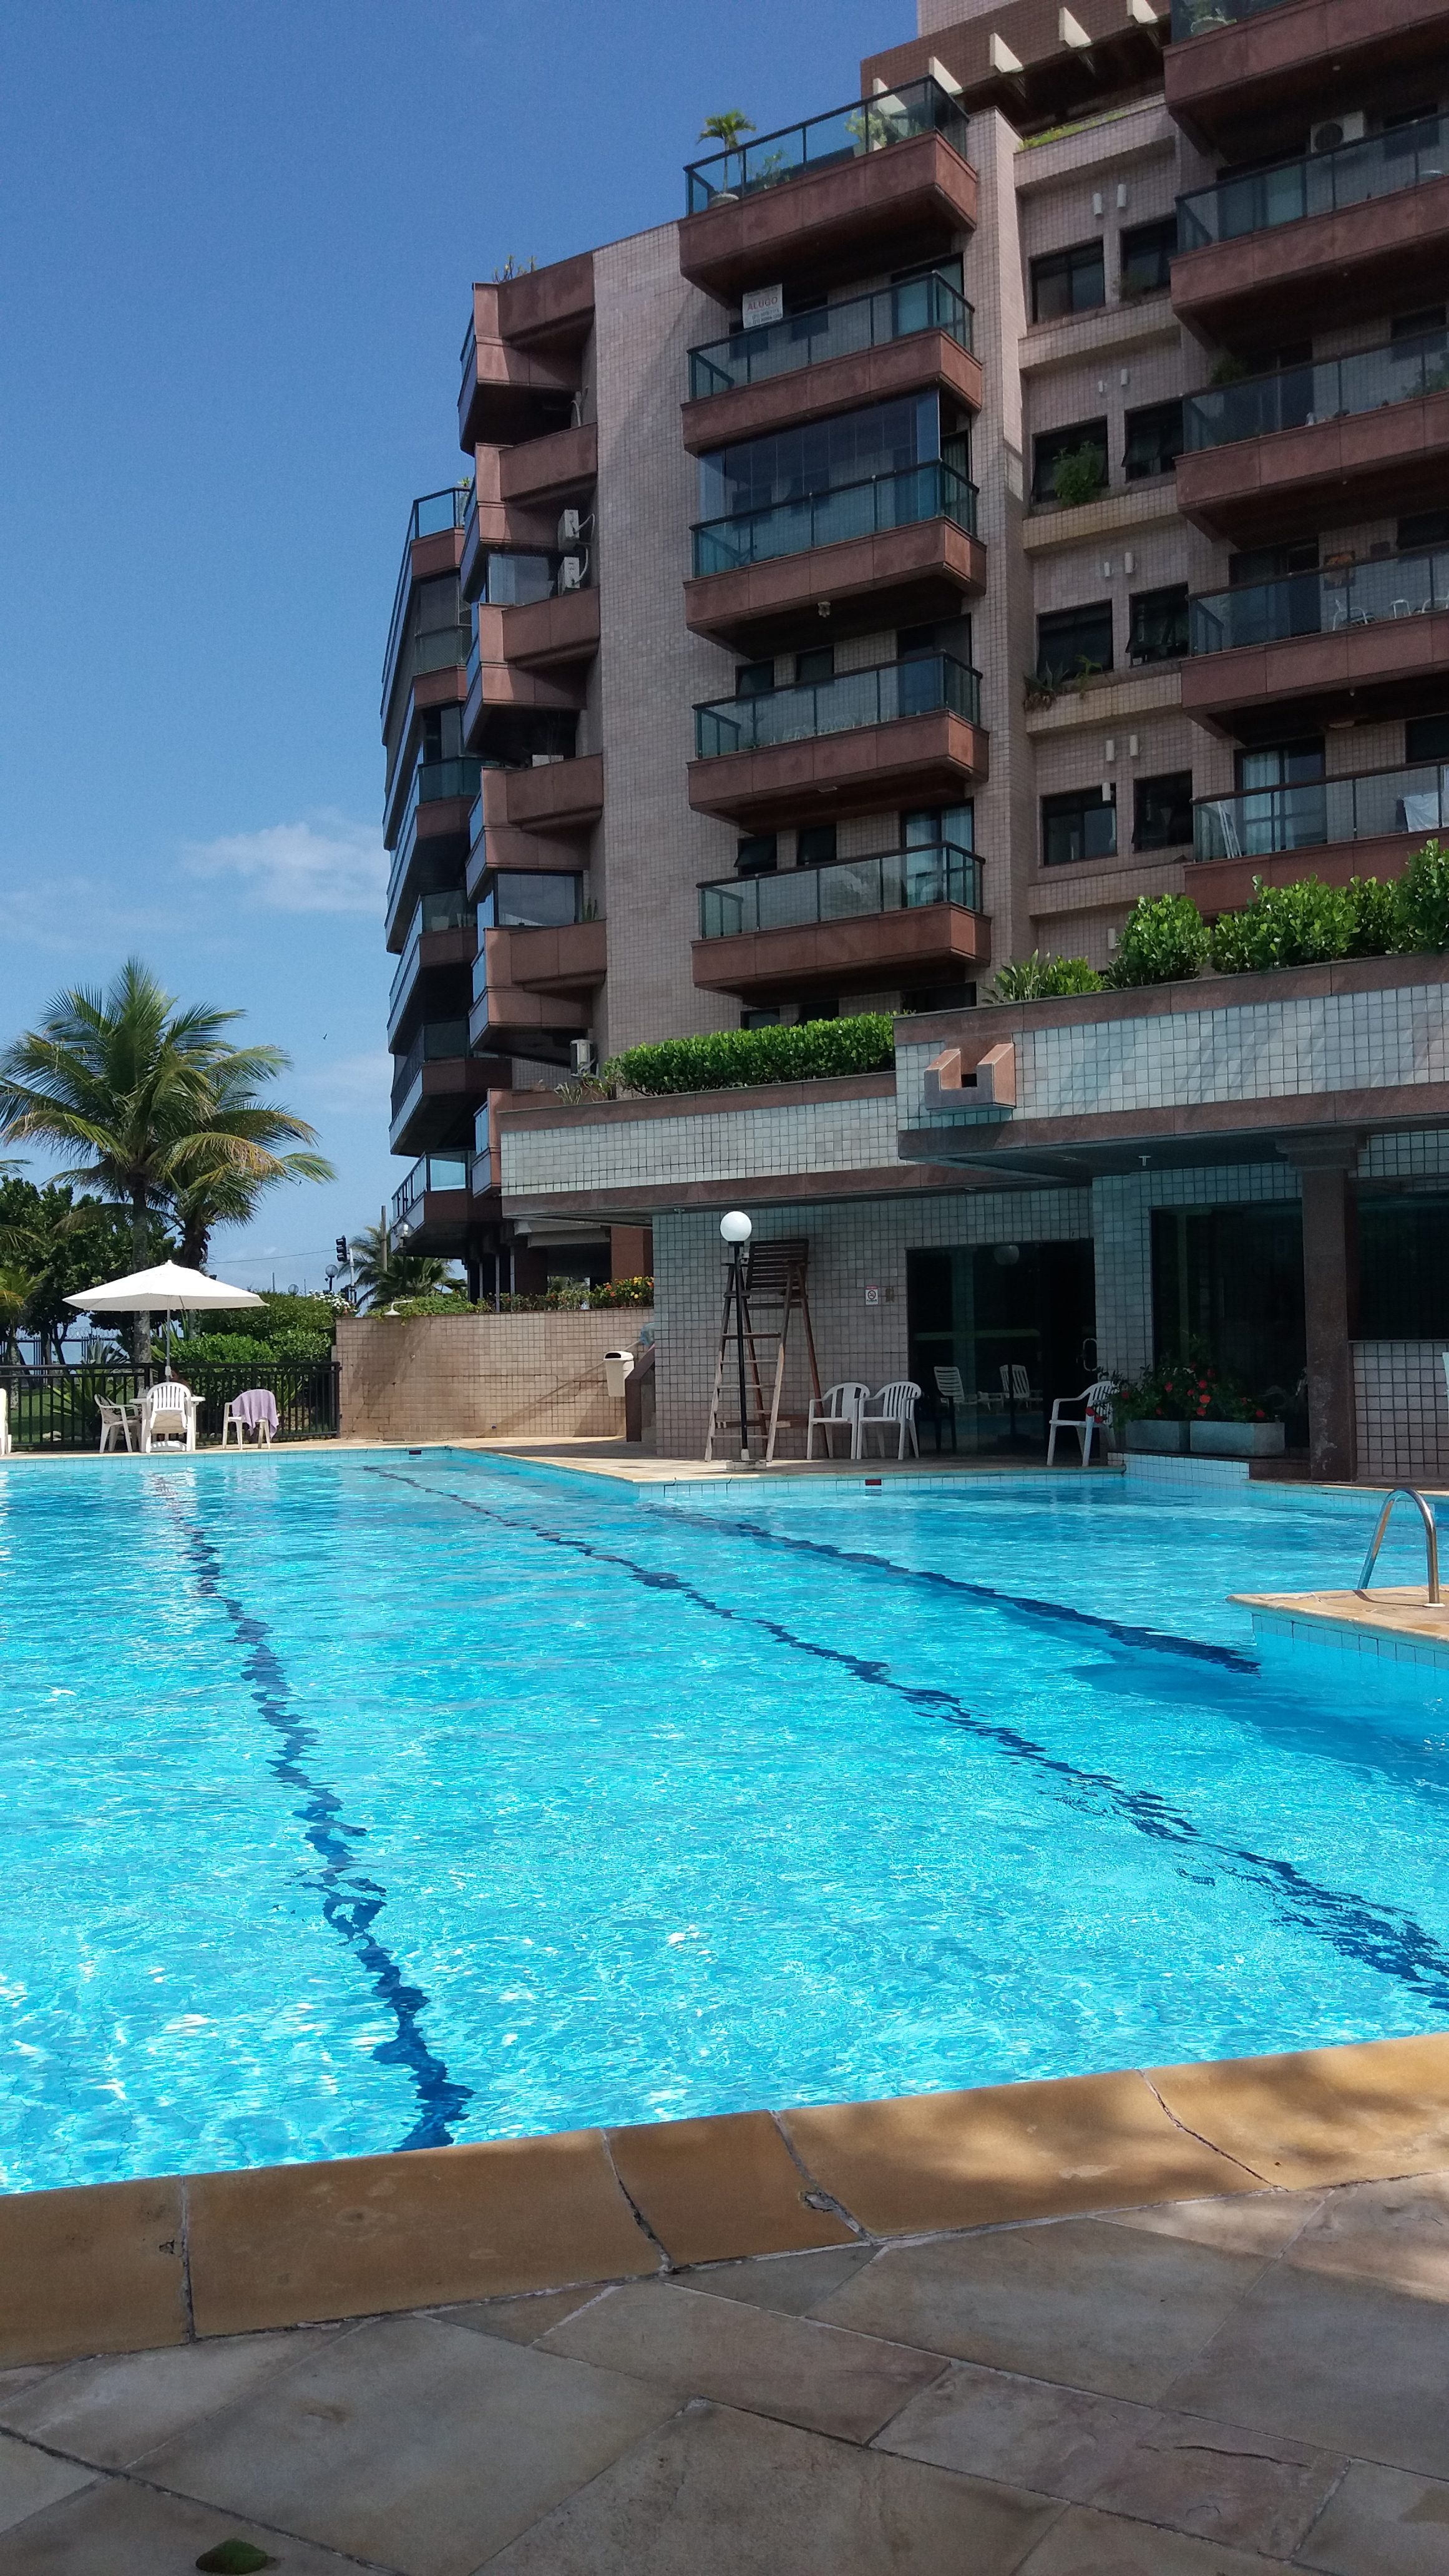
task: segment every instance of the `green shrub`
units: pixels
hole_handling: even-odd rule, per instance
[[[649,1094],[673,1094],[889,1070],[894,1061],[892,1016],[880,1013],[782,1026],[723,1032],[638,1046],[609,1061],[603,1076],[625,1091]]]
[[[1348,955],[1354,957],[1384,956],[1405,945],[1399,885],[1388,880],[1353,878],[1347,889],[1352,911],[1352,928]]]
[[[1399,929],[1398,946],[1411,953],[1434,953],[1449,950],[1449,852],[1436,837],[1411,857],[1397,888]]]
[[[1130,910],[1104,981],[1114,987],[1143,986],[1187,979],[1196,976],[1208,953],[1209,931],[1195,903],[1187,895],[1166,895],[1156,898],[1139,898]]]
[[[1331,961],[1349,955],[1355,934],[1356,906],[1348,889],[1327,886],[1320,879],[1308,878],[1288,886],[1268,886],[1256,881],[1253,902],[1236,913],[1223,914],[1212,931],[1211,960],[1217,971],[1232,973]]]
[[[1093,992],[1102,989],[1103,977],[1083,959],[1043,956],[1038,950],[1025,960],[1007,963],[999,967],[986,998],[997,1003],[1015,1002]]]
[[[321,1364],[330,1357],[339,1302],[322,1295],[264,1292],[262,1306],[219,1317],[214,1327],[199,1318],[173,1332],[176,1361],[184,1355],[197,1364],[232,1364],[249,1366]]]
[[[1107,458],[1102,449],[1092,443],[1085,443],[1078,448],[1067,452],[1058,459],[1053,472],[1053,491],[1058,502],[1065,507],[1081,506],[1096,498],[1107,479]]]

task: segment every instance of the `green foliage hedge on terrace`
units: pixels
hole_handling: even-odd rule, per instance
[[[889,1070],[894,1064],[893,1021],[889,1014],[876,1013],[783,1026],[720,1032],[638,1046],[609,1061],[600,1078],[601,1089],[659,1095],[722,1089]]]

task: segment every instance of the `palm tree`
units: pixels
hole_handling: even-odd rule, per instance
[[[297,1174],[274,1149],[281,1143],[311,1145],[315,1131],[257,1096],[289,1063],[280,1049],[232,1047],[224,1033],[240,1013],[199,1006],[181,1009],[140,961],[131,959],[104,994],[78,987],[57,994],[39,1031],[27,1032],[0,1055],[0,1137],[39,1143],[76,1159],[56,1176],[61,1183],[88,1185],[129,1213],[135,1265],[146,1263],[152,1213],[169,1211],[181,1193],[224,1171],[268,1182]],[[143,1316],[136,1326],[136,1355],[143,1365],[150,1357],[149,1328]]]
[[[240,1055],[208,1077],[210,1105],[202,1133],[221,1148],[215,1160],[208,1158],[172,1189],[172,1212],[180,1234],[178,1258],[186,1266],[205,1268],[212,1230],[219,1225],[249,1223],[264,1193],[282,1181],[330,1181],[336,1174],[328,1159],[311,1150],[274,1151],[289,1136],[310,1140],[315,1132],[303,1122],[258,1099],[255,1082],[236,1070],[244,1061]],[[237,1149],[248,1144],[253,1159],[242,1160]],[[279,1067],[288,1060],[277,1054]]]
[[[351,1241],[353,1279],[356,1288],[371,1310],[378,1313],[398,1299],[443,1290],[466,1298],[465,1286],[453,1276],[451,1265],[440,1257],[405,1253],[396,1248],[391,1228],[383,1217],[376,1226],[362,1229]]]
[[[740,111],[726,111],[706,118],[700,131],[699,140],[719,140],[729,151],[738,148],[742,134],[756,132],[755,124]]]

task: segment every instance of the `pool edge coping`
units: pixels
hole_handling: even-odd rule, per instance
[[[1119,2071],[773,2112],[767,2110],[300,2164],[72,2186],[0,2197],[0,2370],[242,2334],[669,2274],[711,2263],[1093,2215],[1170,2202],[1383,2180],[1449,2168],[1449,2031],[1268,2056]]]

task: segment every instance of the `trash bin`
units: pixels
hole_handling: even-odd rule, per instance
[[[606,1353],[604,1363],[607,1389],[610,1397],[615,1400],[623,1400],[625,1393],[627,1380],[634,1370],[635,1361],[632,1353],[620,1350]]]

